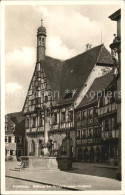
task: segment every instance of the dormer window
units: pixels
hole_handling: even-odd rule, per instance
[[[69,99],[73,97],[73,93],[71,92],[67,93],[66,92],[66,96],[65,94],[64,99]]]

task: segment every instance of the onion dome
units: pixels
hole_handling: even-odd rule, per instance
[[[41,21],[41,25],[37,30],[37,35],[42,35],[46,36],[46,29],[42,24],[42,19]]]

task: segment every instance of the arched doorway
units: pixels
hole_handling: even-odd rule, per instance
[[[81,162],[82,160],[82,149],[80,147],[78,150],[78,161]]]
[[[84,150],[84,162],[88,162],[89,152],[87,146]]]
[[[31,150],[29,155],[30,155],[34,156],[35,154],[35,143],[32,139],[31,144]]]
[[[97,164],[100,160],[100,148],[98,147],[96,147],[95,154],[95,162],[97,162]]]
[[[92,146],[90,149],[90,161],[91,163],[94,162],[94,148]]]
[[[103,147],[102,145],[101,152],[101,162],[103,163],[107,163],[109,153],[108,155],[108,147],[104,145]]]

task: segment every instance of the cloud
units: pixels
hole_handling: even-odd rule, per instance
[[[98,45],[98,40],[100,45],[100,37],[102,26],[101,22],[96,20],[92,20],[88,17],[82,13],[78,13],[80,12],[74,7],[72,6],[41,6],[39,7],[34,7],[35,11],[37,11],[40,16],[41,12],[43,16],[43,24],[46,28],[47,32],[47,44],[46,51],[47,49],[47,54],[54,57],[62,59],[66,59],[73,56],[83,52],[85,51],[85,46],[87,43],[91,43],[93,47],[97,45]],[[58,48],[59,50],[56,49]]]
[[[51,37],[48,39],[47,52],[49,54],[53,57],[61,59],[64,59],[69,58],[75,54],[76,54],[76,51],[74,49],[70,49],[65,46],[67,45],[64,45],[60,37],[56,36],[55,37]]]
[[[85,47],[86,43],[91,43],[93,47],[101,43],[101,29],[102,31],[102,39],[108,49],[109,45],[112,41],[113,34],[116,32],[116,23],[109,20],[108,16],[118,9],[119,6],[95,5],[63,5],[47,5],[43,6],[39,5],[38,6],[20,5],[22,6],[16,5],[18,6],[6,6],[5,13],[5,44],[6,54],[5,58],[6,64],[6,81],[7,85],[6,87],[7,93],[12,94],[11,96],[6,97],[6,108],[7,112],[20,111],[24,103],[27,91],[32,77],[36,62],[36,37],[37,29],[40,25],[42,16],[43,20],[43,24],[46,28],[47,32],[46,55],[54,57],[60,59],[66,59],[74,56],[85,51]],[[20,92],[24,90],[24,95],[16,98],[13,94]]]
[[[14,93],[18,90],[22,89],[24,87],[22,86],[17,83],[7,83],[6,86],[6,93]]]
[[[15,65],[19,67],[20,66],[28,66],[30,67],[33,63],[34,61],[35,63],[35,48],[31,47],[26,47],[24,46],[20,49],[22,50],[15,49],[11,52],[7,52],[6,55],[5,59],[6,63],[7,66],[11,66]]]

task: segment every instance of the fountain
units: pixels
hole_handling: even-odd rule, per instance
[[[68,169],[72,168],[72,161],[69,155],[63,155],[57,156],[59,157],[52,156],[52,143],[48,138],[48,132],[50,128],[49,121],[50,121],[50,117],[46,115],[45,120],[44,140],[44,142],[42,150],[42,155],[38,157],[36,156],[21,156],[20,158],[23,164],[23,166],[24,168],[35,169],[49,170],[58,169],[65,170],[63,169]],[[70,138],[69,137],[65,137],[67,144],[69,139],[70,141]],[[67,150],[70,151],[69,144],[68,144]],[[69,152],[67,153],[69,154]]]

